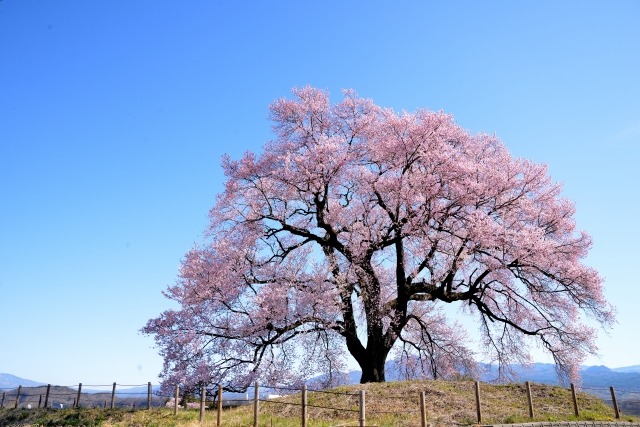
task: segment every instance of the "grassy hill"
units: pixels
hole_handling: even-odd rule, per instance
[[[432,426],[468,426],[476,423],[474,383],[470,381],[409,381],[347,386],[321,392],[308,392],[309,427],[322,427],[358,423],[358,393],[362,388],[366,393],[367,425],[384,426],[420,426],[419,392],[425,391],[428,423]],[[580,417],[574,417],[569,389],[533,383],[532,390],[535,413],[534,420],[529,418],[525,387],[521,384],[491,385],[483,383],[481,387],[483,422],[488,424],[539,421],[613,421],[613,410],[601,400],[591,395],[580,393],[578,397]],[[39,410],[9,409],[0,409],[0,427],[10,425],[41,425],[130,426],[153,425],[160,427],[198,425],[198,410],[181,410],[176,418],[171,409],[162,408],[149,411],[86,409]],[[260,402],[260,425],[281,427],[300,425],[300,394],[293,394],[267,402]],[[244,427],[252,425],[253,415],[252,406],[224,410],[222,420],[225,427]],[[215,410],[207,410],[204,426],[216,426]],[[623,415],[623,421],[638,421],[632,417]]]

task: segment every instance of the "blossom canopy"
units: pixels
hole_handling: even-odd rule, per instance
[[[576,230],[573,204],[561,196],[561,187],[548,176],[546,166],[512,157],[498,137],[464,131],[449,114],[424,110],[398,114],[346,90],[342,101],[332,105],[326,92],[310,87],[293,89],[294,99],[279,99],[269,107],[275,136],[259,154],[248,152],[239,161],[224,157],[225,186],[210,213],[210,224],[204,241],[185,255],[177,282],[165,294],[180,306],[149,321],[143,331],[154,336],[164,360],[163,378],[166,384],[223,383],[228,389],[243,390],[254,380],[290,383],[319,374],[328,382],[335,381],[349,353],[362,368],[362,382],[385,381],[385,362],[392,357],[404,376],[448,377],[477,373],[477,359],[498,364],[503,375],[513,363],[526,363],[534,344],[551,354],[561,375],[574,379],[585,356],[596,352],[594,329],[583,324],[583,314],[606,326],[614,322],[613,310],[603,295],[602,280],[596,271],[582,263],[592,243],[587,233]],[[471,326],[476,339],[472,341],[465,331]],[[457,312],[444,307],[458,305]]]

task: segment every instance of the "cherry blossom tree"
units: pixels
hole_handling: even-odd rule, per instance
[[[574,379],[585,356],[596,352],[594,329],[583,324],[586,317],[605,327],[614,323],[613,310],[604,297],[601,276],[582,262],[592,243],[587,233],[576,230],[573,204],[561,197],[561,187],[550,179],[545,166],[513,157],[495,136],[468,133],[443,112],[421,111],[399,114],[345,90],[343,101],[332,105],[326,92],[309,87],[293,90],[294,99],[280,99],[270,106],[275,138],[264,146],[262,154],[247,153],[239,160],[224,158],[225,186],[210,214],[210,224],[204,242],[185,254],[178,282],[165,293],[180,306],[150,320],[142,332],[153,335],[164,359],[163,379],[172,384],[224,383],[231,389],[243,390],[254,380],[289,383],[323,373],[332,382],[350,354],[362,369],[361,382],[384,382],[386,359],[395,359],[405,374],[441,378],[475,373],[477,359],[497,364],[504,375],[514,363],[526,363],[534,345],[551,354],[561,375]],[[464,331],[472,327],[472,338]]]

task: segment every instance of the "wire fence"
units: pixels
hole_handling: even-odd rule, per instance
[[[108,408],[122,407],[137,408],[150,408],[164,405],[165,398],[152,391],[151,383],[143,384],[80,384],[74,385],[47,385],[32,387],[0,388],[0,408],[24,408],[28,409],[37,408],[52,408],[56,409],[73,408],[95,408],[99,407]]]
[[[202,386],[199,390],[181,391],[178,385],[170,396],[150,384],[82,384],[67,386],[50,385],[34,387],[0,388],[0,409],[69,408],[128,408],[149,409],[162,406],[173,407],[175,415],[179,408],[200,409],[200,420],[203,421],[206,409],[216,412],[218,427],[222,422],[223,408],[253,405],[253,426],[257,427],[267,417],[300,418],[301,427],[307,427],[310,420],[318,421],[329,419],[341,422],[340,426],[366,426],[368,419],[383,420],[388,424],[426,426],[430,414],[448,410],[469,424],[482,424],[496,406],[485,401],[481,383],[469,381],[448,382],[450,396],[435,387],[429,387],[429,381],[411,383],[413,388],[406,394],[393,394],[393,387],[384,392],[364,385],[356,394],[351,390],[319,390],[278,385],[252,385],[244,395],[225,393],[221,385]],[[552,396],[558,403],[558,407],[550,409],[548,403],[539,404],[549,398],[550,386],[527,383],[501,385],[506,393],[519,396],[521,404],[512,410],[511,419],[533,419],[549,411],[557,416],[559,412],[578,418],[588,401],[572,385],[565,393]],[[612,419],[620,419],[622,414],[640,416],[640,390],[618,389],[611,387],[584,387],[580,391],[599,397],[610,406]]]

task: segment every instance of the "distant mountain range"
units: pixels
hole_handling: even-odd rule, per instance
[[[17,388],[20,385],[27,387],[34,387],[46,384],[26,379],[21,378],[10,374],[4,373],[0,373],[0,390]]]
[[[580,387],[585,391],[607,400],[611,399],[609,387],[614,387],[617,398],[638,400],[640,393],[640,365],[631,366],[611,369],[605,366],[584,366],[581,370],[581,382]],[[554,364],[536,363],[528,367],[517,365],[512,367],[517,377],[514,381],[521,382],[528,382],[553,385],[560,385]],[[396,368],[395,363],[391,360],[385,367],[387,381],[393,381],[401,379],[400,370]],[[480,379],[485,382],[494,382],[497,377],[497,367],[490,365],[485,365],[485,371]],[[361,375],[361,371],[351,371],[344,374],[340,384],[358,384]],[[311,380],[311,382],[323,383],[323,376]]]
[[[636,389],[640,391],[640,365],[612,369],[602,365],[598,366],[583,366],[581,369],[582,382],[584,386],[597,387],[605,386],[607,387],[612,386],[616,387],[634,385]],[[514,370],[521,380],[549,384],[559,384],[554,364],[537,363],[528,368],[516,365]],[[483,381],[489,381],[495,378],[496,374],[495,367],[490,366],[488,371],[483,376]]]
[[[45,386],[48,384],[18,377],[10,374],[0,373],[0,392],[7,391],[15,389],[19,386],[26,387],[34,387]],[[146,396],[148,390],[148,386],[140,386],[136,387],[125,387],[127,388],[120,387],[116,388],[116,395],[141,396]],[[98,390],[85,387],[83,387],[81,392],[89,394],[111,393],[111,388]],[[152,385],[152,393],[155,393],[160,390],[160,385]]]
[[[582,382],[581,386],[587,391],[591,390],[602,397],[610,396],[609,387],[616,389],[616,393],[622,395],[626,392],[634,391],[636,396],[640,393],[640,365],[629,366],[611,369],[605,366],[586,366],[581,369]],[[515,366],[514,368],[519,380],[554,385],[560,384],[553,364],[537,363],[529,367]],[[46,385],[45,383],[22,378],[6,373],[0,373],[0,391],[6,391],[17,388],[20,384],[24,387],[34,387]],[[124,389],[122,388],[116,390],[116,394],[146,394],[147,386]],[[399,379],[398,372],[393,362],[389,362],[386,367],[387,379],[391,381]],[[345,374],[344,382],[352,384],[358,383],[361,375],[360,371],[352,371]],[[491,381],[497,377],[495,367],[489,366],[486,372],[482,377],[481,381]],[[82,388],[84,393],[104,393],[106,390],[94,390]],[[151,389],[154,393],[159,390],[159,385],[153,385]]]
[[[632,366],[627,367],[615,368],[611,369],[612,371],[619,372],[635,372],[640,373],[640,365],[634,365]]]

